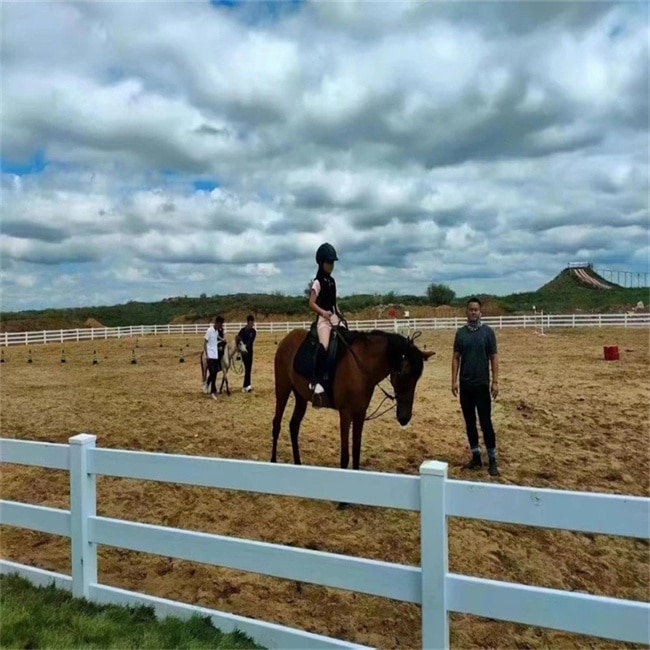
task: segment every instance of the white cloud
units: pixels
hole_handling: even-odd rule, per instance
[[[37,279],[36,275],[20,274],[16,276],[14,280],[16,285],[23,288],[29,288],[34,287],[37,283]]]
[[[242,267],[241,271],[244,275],[265,277],[277,275],[281,273],[280,269],[274,264],[262,263],[256,264],[246,264]]]

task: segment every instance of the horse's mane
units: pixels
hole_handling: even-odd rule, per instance
[[[423,358],[420,352],[415,346],[411,344],[407,338],[400,334],[377,329],[367,331],[358,331],[356,330],[349,332],[350,339],[348,342],[359,340],[369,344],[373,339],[380,338],[386,339],[387,345],[386,349],[389,363],[391,367],[397,369],[400,365],[403,357],[406,356],[413,366],[416,374],[419,378],[423,370],[424,366]]]

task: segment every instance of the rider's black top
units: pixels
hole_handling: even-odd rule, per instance
[[[320,308],[333,313],[337,313],[336,306],[336,284],[334,278],[320,267],[315,279],[319,280],[320,286],[320,291],[315,302]]]

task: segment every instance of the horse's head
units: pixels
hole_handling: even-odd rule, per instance
[[[394,389],[396,402],[396,417],[401,426],[405,426],[411,420],[415,389],[423,371],[425,361],[434,355],[435,351],[422,351],[415,345],[414,341],[421,334],[417,332],[412,336],[405,337],[397,334],[389,334],[389,352],[392,369],[390,373],[390,381]]]
[[[236,347],[240,354],[248,354],[248,351],[246,345],[242,342],[244,341],[239,340],[237,343]]]

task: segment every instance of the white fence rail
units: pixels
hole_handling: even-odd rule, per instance
[[[83,328],[77,329],[0,333],[0,346],[29,345],[74,341],[113,339],[166,335],[195,335],[204,333],[207,324],[146,325],[105,328]],[[485,317],[483,321],[498,329],[509,328],[561,328],[621,326],[626,327],[650,327],[650,313],[623,313],[619,314],[575,314],[513,315]],[[360,330],[380,329],[397,331],[412,330],[432,330],[458,328],[465,322],[465,318],[457,317],[449,318],[426,318],[349,320],[348,324],[350,328]],[[260,332],[271,332],[284,333],[296,328],[308,329],[312,321],[283,321],[281,322],[257,322],[256,329]],[[226,323],[226,331],[238,331],[245,323]]]
[[[376,595],[421,605],[423,648],[449,648],[448,612],[457,612],[635,643],[650,644],[650,603],[510,583],[448,573],[447,518],[452,516],[638,538],[650,539],[650,499],[646,498],[496,485],[447,479],[447,464],[433,460],[422,463],[419,476],[414,476],[97,448],[95,435],[80,434],[69,439],[69,445],[0,439],[0,461],[68,470],[70,475],[70,511],[0,500],[0,524],[71,537],[72,577],[0,559],[0,573],[19,573],[37,584],[52,583],[100,603],[151,604],[159,615],[188,616],[195,612],[210,616],[215,625],[227,631],[238,628],[264,646],[289,648],[362,647],[348,642],[287,627],[114,588],[97,582],[97,546],[101,544]],[[97,475],[168,482],[405,509],[421,513],[421,566],[411,566],[96,516],[96,485]]]

